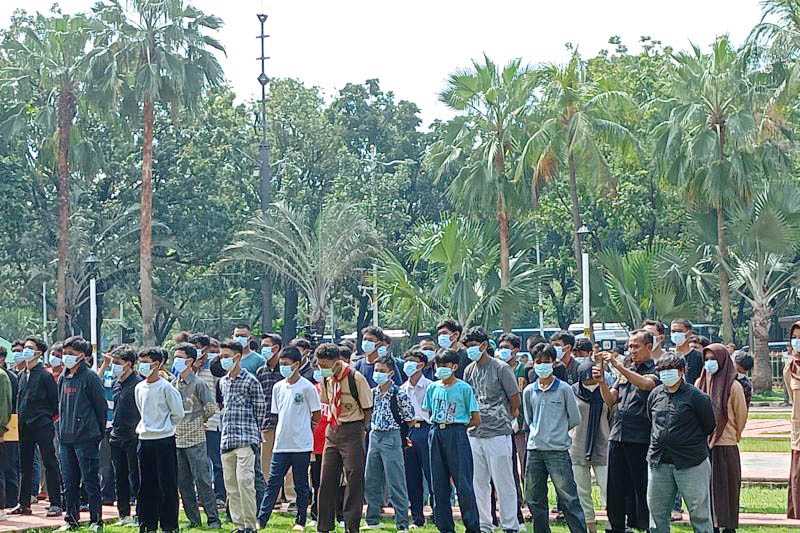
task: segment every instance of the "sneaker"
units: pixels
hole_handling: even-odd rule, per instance
[[[7,515],[4,511],[0,510],[0,522],[7,520]]]
[[[32,495],[30,499],[30,504],[32,505],[36,505],[38,502],[38,498],[36,495]]]
[[[8,514],[13,515],[17,515],[28,516],[32,515],[32,511],[29,507],[17,506]]]
[[[410,524],[409,529],[410,530],[414,530],[419,529],[417,528],[420,527],[415,524]]]
[[[219,499],[216,500],[217,509],[219,510],[223,510],[226,508],[226,504],[225,500]]]
[[[291,501],[288,503],[287,510],[289,512],[293,512],[297,510],[297,505],[296,501]]]
[[[80,507],[80,512],[89,512],[89,505],[87,504],[81,504]]]
[[[120,518],[116,524],[117,526],[124,527],[128,527],[132,525],[135,521],[135,519],[131,516],[127,516]]]
[[[361,530],[373,530],[381,528],[379,524],[372,525],[370,524],[365,524],[360,527]]]
[[[670,517],[670,521],[673,522],[681,521],[683,518],[682,512],[673,510],[671,513]]]
[[[292,531],[298,531],[300,532],[305,531],[305,526],[299,524],[295,524],[292,529]]]
[[[307,522],[307,527],[311,528],[315,528],[317,525],[317,521],[313,519],[312,519]]]
[[[104,527],[102,523],[94,523],[89,526],[89,531],[93,532],[94,533],[98,533],[103,531]]]
[[[79,529],[79,526],[72,524],[67,523],[55,530],[55,531],[59,532],[63,532],[72,531]]]
[[[55,505],[51,505],[48,509],[46,515],[48,517],[56,517],[61,516],[63,512],[61,508],[60,507]]]

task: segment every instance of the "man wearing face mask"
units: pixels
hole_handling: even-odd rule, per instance
[[[482,531],[492,530],[491,504],[491,482],[497,490],[501,528],[506,532],[515,532],[519,530],[516,499],[507,496],[516,494],[516,486],[513,473],[514,465],[512,438],[512,423],[519,413],[520,397],[516,379],[509,365],[495,358],[486,331],[480,327],[474,327],[465,334],[464,343],[470,363],[464,373],[464,379],[474,390],[480,407],[481,425],[468,431],[474,466],[473,482]]]
[[[653,335],[645,329],[632,332],[628,344],[630,366],[625,366],[619,359],[616,353],[602,353],[603,361],[600,369],[602,373],[608,365],[616,372],[620,379],[610,388],[604,379],[600,381],[600,389],[603,400],[611,408],[616,407],[609,437],[607,506],[610,529],[606,530],[613,533],[624,533],[628,524],[635,529],[647,530],[649,526],[649,515],[647,503],[647,487],[648,475],[646,458],[650,439],[650,423],[648,418],[647,401],[651,391],[660,383],[655,372],[655,364],[652,360]]]
[[[684,358],[686,362],[686,367],[685,378],[687,383],[694,384],[699,376],[703,366],[703,357],[700,352],[692,348],[690,340],[693,336],[692,324],[688,320],[682,319],[677,319],[672,321],[671,326],[671,340],[675,347],[676,354]]]
[[[384,331],[380,328],[376,326],[367,326],[362,332],[362,340],[361,347],[364,357],[355,363],[354,369],[363,375],[366,379],[370,387],[374,389],[378,385],[373,376],[376,361],[380,358],[388,355],[389,340]],[[397,366],[392,359],[393,368],[392,379],[398,387],[403,381],[404,377]]]
[[[555,348],[557,361],[555,366],[562,366],[563,381],[570,385],[575,384],[578,380],[578,371],[579,363],[575,358],[573,352],[576,341],[574,335],[566,331],[561,331],[551,336],[549,342]]]
[[[17,428],[16,435],[12,435],[10,431],[4,435],[0,447],[0,453],[6,460],[0,460],[0,467],[5,471],[0,477],[4,478],[5,497],[4,501],[0,503],[0,507],[7,509],[14,509],[18,504],[20,463],[19,458],[19,441],[18,430],[19,424],[17,410],[18,389],[19,381],[17,373],[13,370],[17,353],[13,351],[7,352],[5,347],[0,346],[0,368],[5,371],[9,379],[11,388],[11,417],[9,421],[9,427]],[[23,346],[19,345],[20,351]]]
[[[459,363],[456,372],[456,379],[463,379],[464,371],[471,361],[467,357],[466,351],[460,341],[463,330],[463,328],[459,323],[452,319],[445,319],[437,325],[437,344],[441,350],[453,350],[459,355]]]
[[[241,368],[249,372],[255,378],[257,370],[265,364],[265,359],[258,353],[251,349],[251,329],[249,325],[241,324],[235,327],[233,333],[233,338],[242,346],[243,350],[242,357],[240,363]]]
[[[90,368],[93,350],[91,344],[80,336],[73,336],[63,342],[65,372],[59,383],[59,424],[60,460],[64,474],[65,514],[66,528],[78,528],[80,521],[80,489],[82,484],[88,499],[91,529],[96,531],[103,527],[99,469],[99,444],[105,434],[107,415],[107,404],[101,380]]]
[[[267,406],[271,405],[274,386],[279,382],[284,379],[280,372],[280,362],[282,338],[274,334],[266,334],[262,339],[261,356],[266,359],[266,364],[257,370],[256,377],[262,388]],[[260,459],[262,472],[269,472],[275,439],[275,433],[278,420],[278,416],[268,411],[261,428],[262,440]]]
[[[21,495],[18,507],[11,511],[12,515],[32,515],[29,496],[32,491],[33,467],[35,447],[38,447],[46,469],[47,485],[49,489],[51,508],[46,515],[55,517],[62,515],[61,504],[61,473],[54,446],[55,426],[53,421],[59,411],[59,398],[58,388],[52,377],[44,368],[41,362],[41,358],[48,348],[39,338],[31,337],[24,341],[24,346],[16,355],[16,362],[25,365],[27,371],[20,373],[17,396],[17,407],[19,428],[21,481],[19,493]]]
[[[515,462],[513,470],[517,492],[517,511],[519,522],[523,523],[522,507],[524,503],[524,494],[522,490],[521,479],[524,475],[525,469],[525,458],[527,446],[528,430],[521,408],[518,415],[512,425],[512,451]],[[526,369],[524,364],[519,358],[521,339],[513,333],[506,333],[500,336],[497,354],[498,358],[507,362],[511,368],[517,381],[517,385],[520,392],[527,386]]]
[[[654,388],[647,401],[647,414],[652,423],[651,438],[647,457],[649,465],[648,502],[651,515],[650,528],[651,533],[669,533],[671,526],[670,515],[676,495],[680,493],[687,506],[691,524],[695,532],[712,533],[710,488],[711,470],[708,453],[708,438],[714,431],[716,425],[713,406],[709,397],[685,381],[686,361],[679,356],[670,356],[662,359],[656,367],[662,384]]]
[[[653,361],[657,362],[668,353],[663,349],[666,331],[664,324],[658,320],[647,319],[642,324],[641,329],[648,331],[654,336],[654,347],[652,355]]]

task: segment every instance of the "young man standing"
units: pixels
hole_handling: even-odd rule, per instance
[[[437,344],[441,350],[453,350],[458,354],[459,362],[456,371],[456,379],[463,379],[463,374],[470,361],[467,356],[466,351],[460,341],[463,328],[459,323],[452,319],[445,319],[437,325]]]
[[[261,440],[260,432],[267,409],[262,388],[255,377],[241,367],[243,349],[241,343],[235,340],[229,340],[222,343],[220,361],[222,368],[226,373],[220,380],[219,385],[223,401],[221,420],[222,437],[221,445],[223,468],[231,518],[238,530],[244,533],[253,533],[257,527],[257,507],[255,481],[257,451]]]
[[[550,339],[550,343],[556,351],[556,366],[563,366],[563,379],[559,378],[561,381],[565,381],[568,385],[572,385],[578,381],[578,371],[579,363],[575,358],[573,352],[575,345],[575,336],[566,331],[561,331],[552,335]]]
[[[6,371],[0,368],[0,446],[4,443],[4,435],[8,432],[9,428],[12,411],[12,390],[10,380]],[[6,482],[7,462],[11,460],[11,457],[4,453],[4,449],[0,447],[0,517],[0,521],[6,520],[5,507],[6,509]]]
[[[4,470],[0,476],[0,481],[4,480],[5,499],[0,502],[0,507],[7,509],[13,509],[18,505],[19,481],[19,421],[17,411],[18,385],[18,377],[14,371],[16,352],[7,352],[5,347],[0,346],[0,369],[4,370],[9,380],[11,389],[11,415],[8,424],[9,428],[17,428],[13,435],[11,430],[5,434],[0,442],[0,454],[5,460],[0,459],[0,467]]]
[[[429,440],[434,504],[433,509],[435,526],[442,532],[455,532],[452,514],[451,501],[452,490],[451,478],[455,486],[463,522],[467,533],[477,533],[481,531],[479,514],[473,487],[473,461],[467,429],[481,424],[480,410],[473,389],[465,382],[455,377],[460,359],[458,352],[447,349],[436,355],[436,381],[429,386],[422,406],[430,415],[432,426]]]
[[[271,395],[271,413],[277,415],[277,424],[266,492],[259,514],[259,525],[261,529],[267,526],[286,474],[291,468],[297,496],[297,515],[293,531],[304,531],[310,498],[308,479],[310,456],[313,449],[313,429],[319,421],[321,405],[317,391],[312,383],[300,375],[299,370],[301,365],[302,357],[298,348],[289,346],[280,353],[280,373],[284,378],[275,385]]]
[[[693,326],[688,320],[682,319],[677,319],[672,321],[671,326],[671,340],[675,347],[676,354],[684,358],[686,362],[686,367],[685,378],[687,383],[694,384],[702,371],[704,360],[700,351],[693,349],[690,342],[693,335]]]
[[[391,356],[385,355],[375,361],[373,378],[378,385],[373,389],[373,408],[365,477],[365,493],[367,504],[366,524],[369,529],[379,527],[384,490],[388,489],[389,500],[395,512],[396,528],[398,532],[408,531],[408,495],[405,480],[405,471],[403,459],[403,451],[407,444],[407,437],[404,433],[408,422],[412,420],[414,415],[413,407],[406,393],[397,386],[392,379],[394,374],[395,362]]]
[[[255,377],[258,369],[265,364],[264,358],[258,353],[251,350],[250,341],[251,343],[251,330],[249,326],[244,324],[240,324],[235,327],[233,333],[234,338],[242,347],[243,351],[241,360],[239,363],[241,368],[247,371]]]
[[[492,530],[491,499],[492,483],[497,490],[501,526],[505,533],[517,532],[519,528],[516,500],[507,496],[516,493],[516,485],[513,473],[514,463],[512,440],[512,422],[519,415],[520,399],[517,381],[509,365],[494,357],[490,350],[488,335],[482,327],[474,327],[467,332],[463,340],[470,363],[464,373],[464,381],[474,389],[480,409],[481,424],[468,430],[474,470],[473,484],[482,530]]]
[[[747,408],[750,408],[753,390],[752,382],[747,375],[748,372],[752,370],[754,364],[753,357],[746,352],[740,351],[735,351],[733,355],[736,372],[736,380],[742,387],[744,394]]]
[[[365,460],[365,432],[370,421],[373,403],[372,392],[364,376],[351,368],[339,358],[339,350],[336,345],[325,343],[317,347],[315,354],[317,358],[323,380],[321,391],[321,401],[327,405],[331,419],[327,431],[321,471],[318,531],[322,533],[333,532],[341,477],[344,472],[345,484],[343,511],[346,533],[358,533],[362,514]]]
[[[116,499],[115,486],[115,477],[111,457],[109,440],[111,431],[114,407],[113,396],[113,388],[115,379],[111,371],[111,358],[110,354],[104,354],[102,361],[97,369],[97,374],[100,378],[103,385],[104,395],[107,405],[107,418],[104,436],[100,444],[99,458],[100,464],[101,496],[103,505],[114,505]],[[112,350],[116,347],[112,345]]]
[[[262,357],[267,358],[265,365],[258,369],[256,377],[262,388],[267,406],[271,406],[274,386],[280,381],[284,379],[280,372],[280,357],[282,340],[278,335],[273,336],[268,334],[262,340]],[[269,472],[272,459],[278,416],[268,411],[261,429],[262,442],[260,452],[261,472]]]
[[[362,340],[361,347],[364,357],[355,363],[354,369],[363,375],[366,379],[370,387],[374,389],[378,385],[373,376],[376,362],[388,345],[388,338],[381,328],[374,326],[367,326],[362,332]],[[400,385],[403,380],[403,376],[397,371],[393,358],[391,361],[393,366],[392,379],[396,385]]]
[[[138,494],[139,486],[139,470],[137,452],[138,438],[135,430],[140,418],[135,399],[135,387],[142,379],[135,370],[137,354],[130,346],[122,345],[112,351],[111,371],[115,380],[113,390],[114,409],[111,432],[109,439],[112,463],[115,474],[118,513],[120,518],[118,525],[125,526],[139,525],[132,515],[130,503],[131,497]]]
[[[71,337],[63,342],[65,372],[59,383],[59,400],[60,404],[59,425],[60,456],[64,474],[66,525],[61,530],[80,528],[80,487],[86,491],[89,507],[91,526],[94,531],[102,528],[102,508],[99,471],[99,445],[105,434],[107,415],[107,405],[101,380],[90,368],[92,360],[92,345],[81,337]]]
[[[154,532],[159,528],[165,533],[178,531],[178,511],[177,458],[175,436],[176,427],[184,417],[183,405],[180,394],[160,373],[167,358],[162,348],[148,348],[139,353],[137,371],[145,379],[135,386],[135,401],[141,417],[136,429],[139,438],[138,457],[141,475],[139,492],[137,498],[139,523],[141,533]]]
[[[665,336],[666,330],[664,325],[665,324],[658,320],[647,319],[643,323],[641,329],[648,331],[654,336],[654,346],[652,356],[653,361],[657,362],[663,357],[667,355],[667,353],[664,349]]]
[[[659,383],[655,373],[655,364],[652,360],[653,335],[644,329],[632,332],[628,343],[630,358],[630,367],[624,366],[615,353],[603,353],[603,371],[607,364],[620,376],[612,388],[608,386],[605,379],[600,380],[600,389],[604,402],[611,408],[615,407],[609,439],[607,501],[608,519],[611,533],[624,533],[628,525],[636,529],[647,530],[650,522],[647,501],[647,451],[650,441],[650,425],[647,408],[648,395]]]
[[[210,464],[207,455],[204,425],[215,411],[215,400],[213,394],[195,374],[194,364],[197,358],[196,348],[191,343],[182,343],[175,348],[172,370],[176,378],[174,382],[183,402],[184,417],[176,427],[175,436],[177,452],[177,467],[179,492],[185,513],[190,523],[190,527],[200,527],[201,519],[198,504],[198,498],[205,511],[209,530],[221,528],[216,506],[216,499],[212,488]]]
[[[410,445],[403,449],[407,491],[409,499],[412,520],[415,527],[425,527],[425,517],[423,512],[424,498],[424,483],[429,493],[432,493],[430,462],[430,453],[428,443],[428,439],[430,428],[430,415],[422,407],[429,387],[432,382],[424,374],[424,370],[427,366],[427,356],[419,350],[411,349],[404,356],[405,362],[403,368],[404,373],[408,376],[407,380],[400,388],[408,397],[413,408],[413,418],[409,423],[409,435]]]
[[[25,340],[22,349],[16,353],[16,363],[24,365],[26,370],[19,374],[17,398],[17,408],[19,429],[21,482],[19,489],[19,505],[11,511],[11,515],[31,515],[30,496],[32,490],[35,448],[38,447],[46,470],[47,484],[49,489],[51,508],[47,513],[48,517],[61,516],[61,472],[54,445],[55,430],[54,419],[59,413],[59,390],[52,376],[42,367],[41,358],[47,348],[45,344],[37,338],[32,337]]]
[[[686,360],[678,356],[662,358],[657,367],[661,384],[651,391],[647,403],[647,413],[652,423],[651,438],[647,457],[649,464],[649,477],[647,499],[651,515],[650,532],[655,533],[669,533],[671,526],[670,515],[676,495],[680,494],[686,503],[693,530],[700,533],[713,533],[710,490],[711,470],[708,453],[708,438],[714,431],[716,425],[713,407],[710,398],[685,381]]]

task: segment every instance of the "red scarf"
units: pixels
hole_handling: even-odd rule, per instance
[[[330,425],[336,428],[339,424],[339,418],[341,414],[341,395],[342,397],[341,382],[346,379],[351,371],[350,366],[345,366],[342,372],[338,376],[336,375],[332,376],[330,419]]]

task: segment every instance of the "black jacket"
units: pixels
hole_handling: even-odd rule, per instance
[[[45,370],[43,364],[39,363],[27,371],[20,373],[18,385],[17,411],[19,416],[20,425],[32,428],[39,428],[53,423],[53,418],[58,414],[59,406],[58,388],[52,375]]]
[[[693,386],[700,375],[704,365],[704,358],[702,354],[696,350],[692,350],[683,355],[686,362],[685,381]]]
[[[123,381],[116,380],[113,386],[113,392],[114,408],[110,441],[120,443],[135,441],[138,437],[135,430],[140,420],[140,414],[135,401],[135,387],[143,379],[134,371]]]
[[[60,413],[59,428],[60,443],[65,444],[74,444],[101,440],[105,433],[107,417],[107,405],[102,382],[97,374],[81,362],[75,374],[71,376],[67,369],[62,375],[59,384]]]
[[[668,463],[673,464],[679,470],[695,466],[703,462],[708,456],[707,437],[714,432],[716,423],[710,397],[684,381],[674,393],[670,393],[663,384],[654,388],[648,399],[648,413],[652,426],[651,437],[647,460],[652,464]]]

